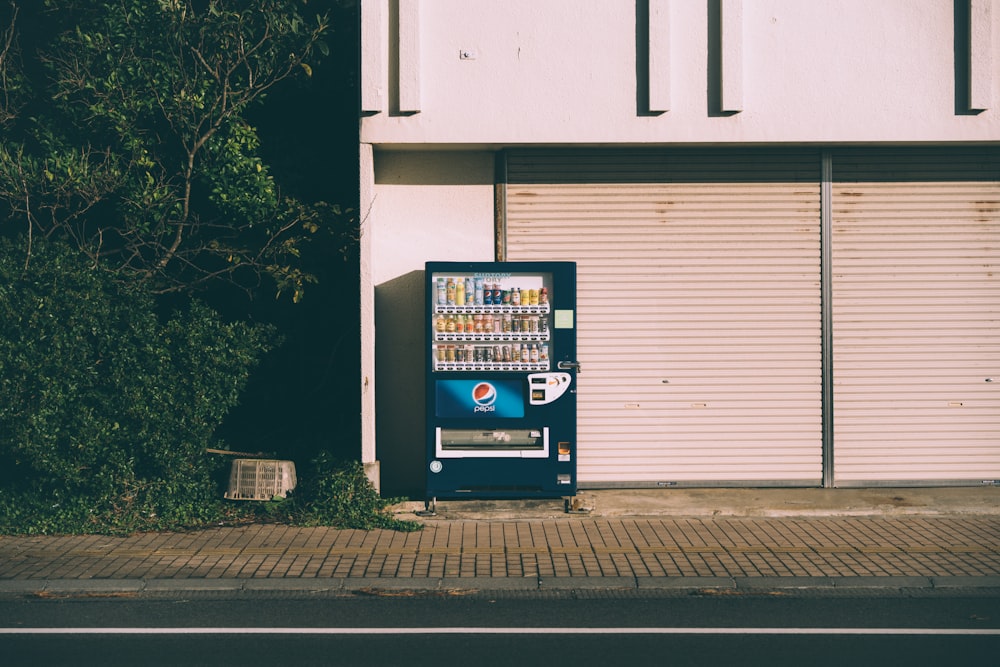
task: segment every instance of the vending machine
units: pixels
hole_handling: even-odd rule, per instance
[[[580,369],[576,359],[576,264],[571,262],[431,262],[426,264],[426,380],[426,498],[431,509],[438,498],[532,498],[573,496],[576,492],[576,376]]]

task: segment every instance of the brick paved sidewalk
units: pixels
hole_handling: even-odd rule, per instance
[[[947,577],[1000,582],[1000,516],[965,517],[641,518],[608,519],[585,517],[545,520],[483,521],[428,520],[421,532],[405,533],[257,525],[179,533],[144,534],[121,538],[98,536],[33,537],[0,536],[0,581],[75,580],[132,580],[392,579],[413,582],[430,579],[530,579],[587,578],[591,580],[647,581],[668,578],[828,578]]]

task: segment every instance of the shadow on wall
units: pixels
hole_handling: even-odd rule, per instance
[[[968,0],[955,0],[953,12],[954,20],[954,57],[955,115],[978,115],[983,111],[970,109],[970,73],[969,50],[971,37],[970,32],[970,10]]]
[[[376,372],[376,454],[380,464],[381,495],[385,497],[407,496],[414,499],[422,499],[424,495],[425,437],[425,386],[424,271],[414,271],[375,287]]]

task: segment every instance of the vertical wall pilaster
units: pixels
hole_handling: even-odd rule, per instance
[[[721,98],[721,111],[729,113],[743,111],[743,0],[720,0],[720,28]]]
[[[969,0],[969,109],[978,111],[991,108],[993,81],[996,66],[993,55],[993,14],[996,10],[994,0]]]
[[[372,114],[383,112],[386,107],[386,82],[387,74],[385,62],[387,52],[384,4],[384,0],[361,0],[361,113]]]
[[[399,0],[398,33],[399,109],[401,113],[416,113],[421,110],[420,57],[420,0]]]
[[[649,112],[662,112],[669,111],[671,104],[671,60],[670,55],[671,43],[670,0],[648,0],[648,70]]]
[[[376,489],[380,489],[380,480],[376,446],[375,415],[375,304],[372,268],[372,219],[374,214],[375,194],[374,159],[373,146],[368,143],[359,143],[359,188],[360,212],[359,233],[360,305],[360,352],[361,442],[361,460],[369,477]]]

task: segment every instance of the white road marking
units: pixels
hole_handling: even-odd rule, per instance
[[[573,635],[590,634],[613,635],[843,635],[1000,636],[1000,629],[930,628],[814,628],[756,627],[603,627],[528,627],[522,628],[500,627],[405,627],[343,628],[261,627],[194,627],[188,628],[150,627],[82,628],[0,628],[0,635],[266,635],[458,635],[479,634],[502,635]]]

